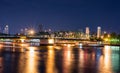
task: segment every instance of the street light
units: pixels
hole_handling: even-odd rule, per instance
[[[34,35],[35,31],[34,30],[30,30],[29,33],[30,35]]]

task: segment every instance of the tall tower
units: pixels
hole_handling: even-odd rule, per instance
[[[86,38],[89,39],[90,32],[89,27],[86,27]]]
[[[101,36],[101,27],[98,26],[97,29],[97,38],[100,38]]]
[[[38,27],[38,32],[42,32],[43,30],[43,24],[39,24]]]
[[[7,34],[9,34],[9,26],[7,24],[4,29],[4,33]]]

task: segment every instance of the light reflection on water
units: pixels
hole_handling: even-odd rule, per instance
[[[38,47],[23,47],[21,48],[25,51],[21,53],[17,52],[6,52],[1,50],[4,49],[12,49],[10,48],[0,48],[0,73],[119,73],[120,71],[120,47],[114,46],[106,46],[102,48],[103,47],[83,47],[83,48],[67,46],[61,47],[59,45],[59,49],[58,49],[54,46],[42,46]]]
[[[102,72],[109,73],[114,73],[112,71],[111,58],[111,53],[110,46],[105,46],[103,50],[103,54],[100,58],[99,63],[99,67],[100,73],[104,73]]]
[[[53,64],[55,64],[54,57],[55,59],[54,55],[55,55],[54,51],[53,46],[48,46],[48,54],[46,64],[46,73],[52,73],[56,71],[55,69],[55,65]]]
[[[26,66],[25,64],[25,70],[22,71],[26,71],[23,73],[38,73],[38,69],[36,69],[38,64],[38,60],[37,62],[38,59],[36,55],[38,53],[34,51],[35,49],[35,47],[28,47],[29,51],[28,50],[25,54],[25,60],[26,58],[25,62]]]

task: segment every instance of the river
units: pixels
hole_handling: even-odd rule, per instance
[[[82,47],[76,46],[78,47],[64,46],[36,46],[36,47],[29,46],[23,48],[24,52],[18,52],[2,51],[2,49],[11,49],[11,47],[0,47],[0,73],[120,73],[120,47],[118,46],[113,46],[95,47]],[[20,49],[22,48],[17,48]]]

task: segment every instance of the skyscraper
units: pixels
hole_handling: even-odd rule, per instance
[[[26,28],[25,27],[24,35],[27,35],[28,33],[28,29]]]
[[[101,27],[98,26],[97,29],[97,38],[100,38],[101,36]]]
[[[42,32],[43,30],[43,24],[39,24],[38,27],[38,32]]]
[[[4,29],[4,33],[7,34],[9,34],[9,26],[7,24]]]
[[[20,30],[22,35],[23,33],[24,35],[24,30],[23,29]]]
[[[89,34],[90,36],[89,32],[90,33],[89,27],[86,27],[86,38],[89,39]]]

